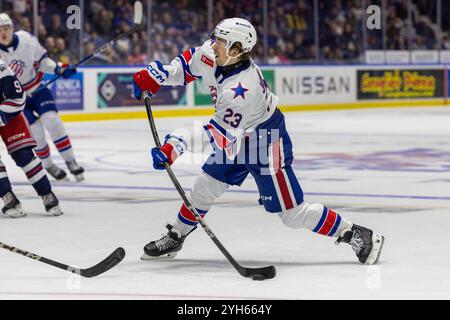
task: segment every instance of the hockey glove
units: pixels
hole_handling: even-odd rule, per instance
[[[153,160],[153,167],[157,170],[164,170],[164,164],[166,161],[170,165],[181,155],[183,154],[186,148],[186,142],[182,138],[168,134],[165,138],[165,144],[159,148],[152,148],[151,152]]]
[[[58,64],[55,68],[55,74],[60,75],[64,78],[66,78],[66,79],[71,77],[77,73],[77,71],[76,67],[72,64],[64,64],[58,63]]]
[[[138,100],[142,100],[142,93],[146,91],[148,92],[148,96],[151,97],[157,93],[161,86],[168,78],[169,74],[164,68],[160,61],[157,60],[149,64],[146,69],[144,69],[136,73],[133,77],[134,96]]]

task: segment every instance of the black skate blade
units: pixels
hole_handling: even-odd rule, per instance
[[[271,279],[275,277],[276,275],[276,270],[274,266],[269,266],[265,267],[257,268],[252,268],[242,267],[242,268],[238,270],[241,275],[245,277],[250,278],[253,280],[261,281]]]
[[[174,258],[177,254],[177,252],[173,252],[175,253],[170,253],[163,255],[154,257],[154,256],[147,255],[145,252],[141,257],[140,260],[145,261],[159,261],[170,260]]]
[[[89,278],[95,277],[103,273],[104,273],[114,267],[118,264],[124,259],[125,255],[126,254],[124,249],[120,247],[119,247],[105,259],[96,265],[87,269],[81,269],[80,271],[80,275],[84,277]]]

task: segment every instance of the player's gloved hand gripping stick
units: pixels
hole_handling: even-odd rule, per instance
[[[136,1],[134,5],[134,18],[133,16],[134,27],[130,29],[130,30],[119,35],[115,38],[107,43],[103,45],[92,53],[84,58],[76,64],[74,65],[63,66],[64,70],[62,72],[58,72],[58,68],[56,71],[57,76],[52,79],[44,84],[33,93],[34,95],[41,91],[62,77],[67,78],[75,74],[74,70],[88,61],[98,54],[103,52],[109,48],[113,47],[115,43],[119,40],[128,36],[142,28],[143,7],[141,1]]]
[[[177,179],[168,162],[164,162],[163,164],[170,178],[186,206],[193,214],[202,227],[208,235],[233,266],[242,276],[250,278],[254,280],[264,280],[274,278],[276,274],[276,270],[274,266],[271,266],[256,268],[243,267],[235,260],[218,239],[191,203]],[[150,100],[147,92],[143,93],[148,118],[153,137],[157,148],[161,148],[161,144],[153,117]]]

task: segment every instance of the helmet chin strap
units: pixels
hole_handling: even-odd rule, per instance
[[[226,55],[228,58],[224,64],[223,65],[223,66],[227,66],[232,58],[236,58],[240,57],[243,53],[243,52],[240,53],[234,57],[231,57],[229,54],[229,52],[230,48],[227,48],[226,53]]]

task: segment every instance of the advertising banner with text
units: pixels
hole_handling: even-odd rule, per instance
[[[358,100],[373,99],[404,99],[427,98],[440,98],[444,96],[444,73],[442,69],[376,69],[372,70],[358,70],[357,74],[358,84],[358,92],[357,94]]]
[[[52,84],[49,87],[55,100],[58,110],[83,110],[83,72],[79,72],[68,79],[61,78],[56,81]],[[48,81],[52,79],[55,75],[46,74],[44,77],[44,81]]]
[[[332,67],[333,66],[319,67],[301,66],[303,67],[280,68],[276,69],[276,93],[280,98],[280,105],[324,104],[331,103],[343,103],[356,101],[356,68]]]

